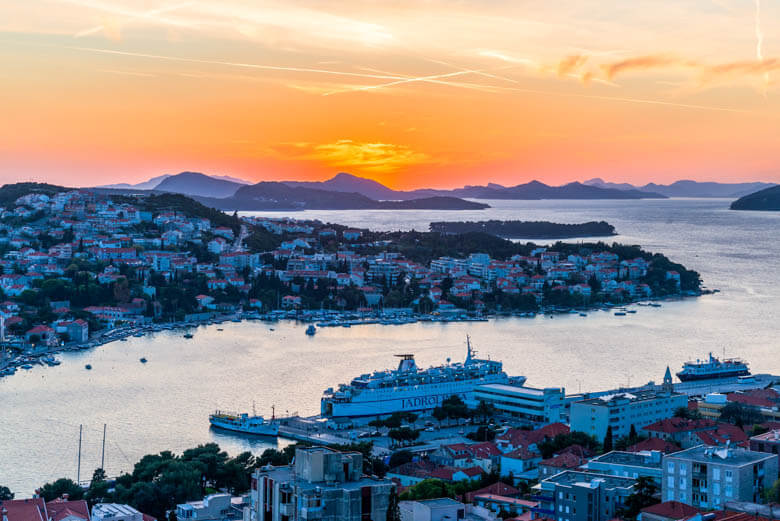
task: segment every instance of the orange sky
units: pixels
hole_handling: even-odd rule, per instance
[[[729,181],[780,181],[780,108],[778,82],[780,75],[780,6],[765,0],[683,0],[671,3],[643,0],[608,5],[597,0],[573,0],[565,9],[536,2],[449,0],[382,2],[365,1],[237,0],[28,0],[0,3],[0,181],[36,180],[79,186],[144,180],[155,175],[190,170],[240,177],[250,180],[323,179],[341,171],[374,178],[395,188],[450,187],[489,182],[516,184],[536,179],[555,184],[595,177],[636,183],[673,181],[682,178]]]

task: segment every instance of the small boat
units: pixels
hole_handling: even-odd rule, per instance
[[[147,363],[147,359],[145,357],[141,357],[139,361],[143,364]]]
[[[123,337],[119,339],[120,341],[125,342],[127,341],[127,338],[125,337]]]
[[[193,338],[193,334],[189,333],[187,333],[182,336],[186,339],[191,339]]]
[[[220,332],[224,331],[224,329],[222,328],[217,328],[217,331]]]
[[[587,317],[587,314],[583,312],[580,312],[579,315],[581,317]]]
[[[32,369],[32,365],[30,364],[24,364],[20,366],[22,367],[20,368],[27,370]]]
[[[638,311],[632,309],[630,310],[625,311],[628,313],[634,314]]]
[[[310,326],[306,329],[305,334],[311,336],[315,335],[316,331],[316,329],[314,325],[308,325]]]
[[[626,316],[626,312],[618,311],[617,311],[613,314],[616,316]]]
[[[92,368],[91,364],[86,364],[85,367],[85,369],[89,370],[93,369]]]
[[[273,417],[269,420],[264,419],[262,416],[252,415],[245,413],[240,414],[222,411],[218,410],[209,416],[209,422],[214,427],[241,433],[271,436],[278,436],[279,424]]]

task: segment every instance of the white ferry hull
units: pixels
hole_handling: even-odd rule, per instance
[[[509,377],[496,376],[498,377],[469,382],[462,382],[451,385],[438,385],[429,390],[419,388],[406,390],[401,389],[382,391],[365,390],[350,401],[339,401],[327,397],[322,399],[321,412],[324,416],[348,418],[387,415],[398,412],[413,412],[431,410],[440,405],[445,400],[455,395],[459,396],[464,402],[469,403],[474,401],[474,390],[477,386],[496,383],[505,384],[509,382]]]

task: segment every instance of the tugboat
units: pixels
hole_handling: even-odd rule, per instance
[[[309,325],[305,332],[306,335],[311,336],[315,335],[316,331],[316,329],[314,325]]]
[[[677,373],[677,377],[682,381],[713,379],[721,378],[749,376],[750,374],[747,363],[740,359],[734,358],[720,360],[709,353],[709,359],[703,360],[689,361],[684,363],[682,371]]]
[[[234,413],[218,410],[209,416],[209,420],[211,425],[218,428],[248,434],[274,436],[278,435],[279,424],[275,419],[273,413],[271,419],[267,420],[262,417],[255,414],[253,406],[253,415],[251,416],[247,413]]]

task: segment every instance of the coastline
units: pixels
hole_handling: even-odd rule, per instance
[[[467,314],[463,309],[450,312],[416,313],[407,308],[375,311],[369,313],[326,311],[275,310],[265,313],[254,311],[240,311],[223,314],[215,314],[206,319],[180,321],[139,326],[126,326],[102,332],[85,342],[54,346],[45,349],[27,348],[14,357],[0,352],[0,378],[14,375],[19,369],[30,370],[36,365],[58,366],[62,363],[53,356],[61,353],[87,350],[118,341],[124,341],[130,337],[142,337],[152,333],[175,330],[183,332],[200,326],[217,325],[226,322],[260,321],[273,323],[281,320],[298,322],[319,328],[346,327],[375,324],[388,326],[410,324],[421,322],[438,323],[463,322],[487,322],[496,318],[534,318],[540,315],[552,318],[556,315],[579,315],[586,318],[590,312],[612,312],[618,317],[636,313],[637,309],[627,309],[631,306],[644,307],[662,307],[661,302],[677,301],[720,292],[716,290],[703,289],[698,292],[689,292],[661,297],[640,299],[620,304],[610,302],[574,308],[552,306],[542,307],[535,311],[522,312],[518,311],[497,312],[486,314]]]

